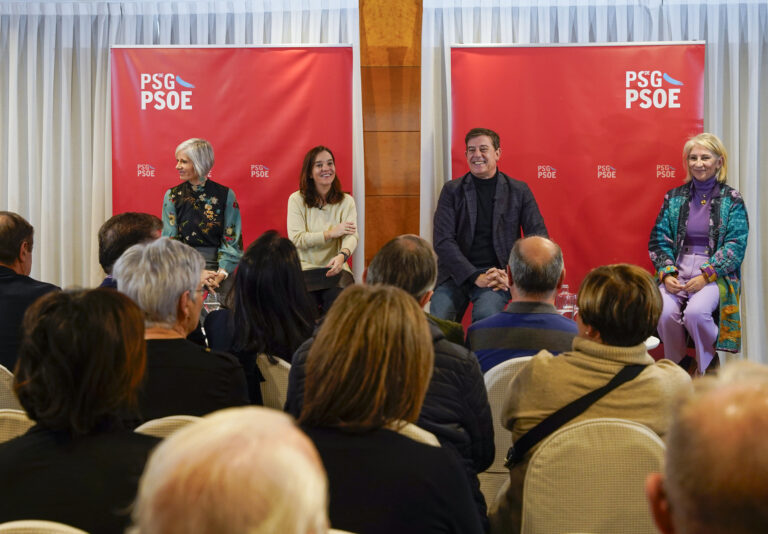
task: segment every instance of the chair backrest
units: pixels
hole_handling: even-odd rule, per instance
[[[87,534],[86,532],[77,528],[61,523],[43,520],[19,520],[0,524],[0,533],[5,534]]]
[[[288,378],[291,366],[288,362],[278,357],[274,357],[277,363],[271,363],[266,354],[258,354],[256,362],[258,367],[265,380],[261,385],[264,406],[282,411],[287,398],[288,382]]]
[[[8,441],[23,434],[36,423],[27,417],[27,414],[22,410],[4,409],[0,409],[0,443]]]
[[[636,422],[612,418],[599,418],[578,422],[561,428],[542,442],[529,461],[524,481],[521,534],[547,534],[555,532],[590,532],[596,534],[656,534],[645,494],[645,480],[648,474],[655,471],[661,471],[665,447],[661,439],[649,428]]]
[[[185,426],[200,419],[198,416],[186,415],[173,415],[148,421],[136,428],[135,432],[156,437],[163,438],[167,437],[176,431]]]
[[[23,409],[13,389],[14,375],[5,367],[0,364],[0,409],[6,409],[21,410]]]
[[[478,475],[481,490],[489,506],[495,499],[502,485],[509,477],[508,471],[504,464],[507,452],[512,444],[512,433],[502,425],[502,412],[509,385],[519,372],[530,360],[532,356],[524,357],[512,358],[493,367],[485,373],[484,379],[491,411],[494,431],[495,455],[494,462],[486,471]]]
[[[57,522],[41,520],[19,520],[0,524],[0,533],[5,534],[87,534],[86,532],[77,528]]]

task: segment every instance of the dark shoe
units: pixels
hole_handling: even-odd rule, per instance
[[[706,370],[704,374],[716,374],[719,369],[720,365],[720,363],[719,356],[715,355],[715,356],[710,363]]]
[[[692,377],[696,376],[698,369],[698,365],[696,359],[690,356],[686,355],[677,364],[684,370]]]

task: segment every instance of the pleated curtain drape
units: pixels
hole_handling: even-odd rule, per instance
[[[359,213],[359,232],[364,236],[364,176],[358,2],[353,0],[314,0],[12,1],[1,0],[0,5],[0,209],[18,212],[36,227],[32,277],[64,286],[96,286],[103,276],[97,260],[97,233],[101,224],[112,215],[111,182],[111,132],[109,94],[109,48],[113,45],[254,45],[351,44],[353,48],[353,186]],[[355,260],[355,272],[363,273],[363,241]]]
[[[721,137],[729,151],[729,183],[740,191],[745,198],[750,220],[750,233],[746,257],[742,267],[743,284],[742,303],[743,354],[750,360],[768,363],[768,307],[766,303],[768,250],[768,182],[761,177],[768,174],[768,0],[763,0],[612,0],[424,0],[422,33],[421,166],[420,233],[431,240],[433,214],[442,185],[451,178],[450,151],[451,126],[450,47],[455,44],[522,44],[684,41],[706,41],[704,129]]]

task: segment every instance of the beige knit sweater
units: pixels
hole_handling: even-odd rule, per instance
[[[346,193],[341,203],[327,205],[322,208],[307,207],[299,190],[290,195],[288,202],[287,217],[287,229],[289,238],[297,248],[303,270],[325,268],[332,258],[338,254],[341,248],[345,248],[354,253],[358,240],[358,233],[327,241],[323,238],[323,232],[331,229],[341,222],[353,222],[357,225],[357,216],[354,198]],[[345,262],[344,269],[351,273],[349,266]]]

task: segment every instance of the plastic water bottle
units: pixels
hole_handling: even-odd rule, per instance
[[[555,305],[558,312],[562,315],[573,315],[573,300],[569,291],[569,287],[567,284],[563,284],[555,299]]]

